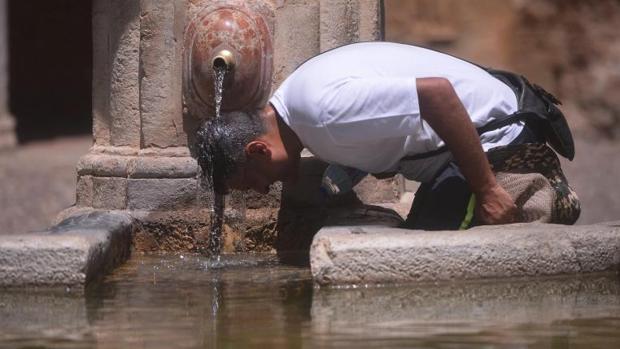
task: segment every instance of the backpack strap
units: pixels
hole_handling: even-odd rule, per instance
[[[524,111],[518,111],[514,113],[493,120],[489,122],[483,126],[476,128],[479,135],[481,135],[492,130],[496,130],[514,123],[524,121],[528,124],[533,124],[538,121],[538,117],[535,113]]]

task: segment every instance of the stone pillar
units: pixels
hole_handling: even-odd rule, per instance
[[[182,68],[181,47],[187,7],[186,0],[93,0],[93,130],[95,143],[88,154],[82,157],[78,165],[77,206],[105,209],[125,209],[155,211],[165,211],[189,208],[195,206],[197,164],[190,155],[183,113],[181,85]]]
[[[7,0],[0,0],[0,150],[12,148],[16,145],[15,124],[14,119],[9,110],[8,105],[8,40],[7,29],[8,31],[7,14]]]
[[[375,41],[383,39],[383,1],[377,0],[329,0],[295,1],[274,0],[276,16],[276,25],[274,33],[274,63],[273,90],[277,87],[296,67],[310,57],[335,47],[350,43],[362,41]]]

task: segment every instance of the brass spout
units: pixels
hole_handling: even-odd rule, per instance
[[[234,69],[235,65],[235,61],[233,53],[229,50],[223,49],[216,53],[212,61],[212,65],[214,69],[218,69],[225,68],[226,71],[230,71]]]

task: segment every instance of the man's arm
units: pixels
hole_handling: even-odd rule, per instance
[[[510,195],[501,187],[497,183],[481,145],[478,134],[465,108],[448,80],[443,78],[419,78],[416,82],[421,116],[441,138],[452,153],[476,198],[476,215],[482,224],[501,224],[514,222],[516,217],[517,209]]]

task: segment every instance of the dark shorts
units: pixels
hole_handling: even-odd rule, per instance
[[[413,203],[407,218],[403,224],[402,228],[426,230],[449,230],[466,229],[477,225],[474,215],[475,199],[464,177],[456,163],[451,162],[439,172],[431,182],[421,184],[415,195]],[[523,130],[511,144],[540,143],[541,136],[531,128],[525,125]]]

